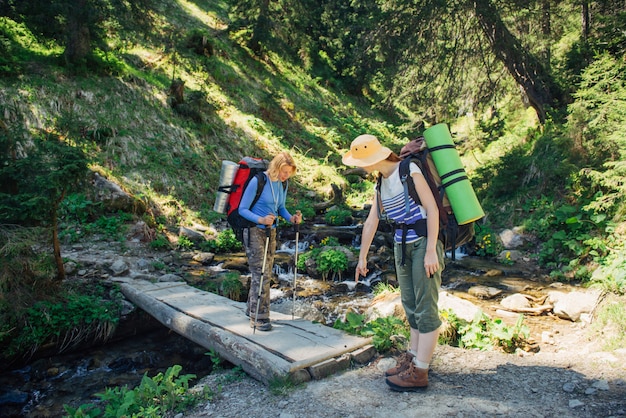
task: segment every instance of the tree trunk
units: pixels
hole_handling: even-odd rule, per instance
[[[67,41],[64,55],[67,64],[79,64],[91,53],[91,44],[90,31],[88,25],[88,17],[87,0],[77,0],[74,7],[70,7],[67,13]]]
[[[63,192],[60,199],[54,202],[51,214],[52,241],[54,257],[57,268],[57,280],[60,281],[64,280],[66,276],[62,257],[58,232],[58,208],[64,197],[65,192]]]
[[[589,33],[589,29],[590,25],[589,20],[589,5],[587,1],[582,1],[581,21],[582,31],[582,37],[583,41],[586,41],[588,37]]]
[[[478,0],[473,2],[474,11],[481,27],[489,42],[494,53],[517,82],[527,97],[531,106],[535,109],[541,123],[545,122],[546,117],[545,106],[553,105],[555,100],[560,99],[560,94],[549,74],[537,58],[526,50],[515,36],[508,30],[495,7],[490,0]]]
[[[546,69],[547,72],[551,72],[551,0],[542,0],[541,30],[542,32],[542,55],[542,63]]]
[[[258,56],[260,56],[262,51],[262,42],[269,34],[270,20],[268,15],[269,11],[269,6],[270,0],[261,0],[259,7],[259,15],[253,30],[253,33],[249,42],[248,45],[253,52]]]
[[[169,89],[169,93],[172,98],[172,107],[175,107],[179,105],[184,103],[184,85],[185,85],[184,81],[179,78],[178,79],[172,80],[172,82]]]

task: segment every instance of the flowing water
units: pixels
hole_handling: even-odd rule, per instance
[[[96,401],[95,394],[104,392],[107,387],[127,386],[133,388],[139,385],[144,374],[150,377],[166,371],[171,365],[180,364],[183,368],[179,375],[192,374],[202,377],[210,374],[212,367],[211,357],[205,354],[207,350],[187,340],[159,324],[138,335],[104,345],[62,355],[52,355],[34,361],[19,369],[6,371],[0,374],[0,397],[3,401],[0,407],[0,417],[59,417],[64,415],[63,404],[70,404],[75,407]]]

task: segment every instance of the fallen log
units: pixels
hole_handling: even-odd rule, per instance
[[[517,308],[506,307],[501,305],[497,306],[493,306],[491,307],[497,310],[502,310],[512,312],[521,313],[529,315],[541,315],[553,309],[553,305],[547,304],[549,305],[544,305],[536,307],[522,308],[523,307]]]
[[[343,193],[340,187],[335,184],[331,184],[332,191],[331,195],[331,199],[325,202],[314,204],[313,207],[316,213],[320,213],[331,207],[335,205],[341,205],[343,202]]]

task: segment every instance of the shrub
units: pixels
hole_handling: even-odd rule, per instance
[[[23,312],[18,319],[19,323],[13,323],[13,331],[3,335],[0,341],[6,341],[7,347],[4,351],[5,355],[11,357],[20,353],[33,354],[38,348],[46,343],[56,343],[60,352],[79,343],[90,340],[106,341],[112,334],[119,320],[119,312],[122,306],[115,300],[111,300],[104,287],[96,286],[78,292],[65,289],[57,300],[46,300],[37,302]],[[115,286],[114,291],[119,296],[119,290]]]
[[[212,252],[217,253],[227,253],[239,251],[242,249],[242,244],[236,237],[232,229],[228,229],[221,231],[215,239],[206,241],[200,244],[201,249]]]
[[[478,312],[473,320],[468,322],[460,318],[451,310],[446,310],[439,312],[445,325],[442,329],[438,342],[469,349],[489,350],[498,348],[508,353],[513,353],[518,348],[524,348],[527,344],[530,334],[528,327],[523,324],[524,315],[519,315],[517,322],[513,327],[506,324],[499,318],[493,320],[488,317],[482,312]]]
[[[351,223],[351,216],[352,214],[350,210],[344,209],[333,209],[328,211],[325,215],[325,222],[329,225],[335,226],[348,225]]]
[[[329,275],[333,281],[337,276],[341,280],[341,273],[348,269],[348,260],[346,254],[340,250],[332,249],[328,249],[319,253],[316,259],[317,268],[325,281]]]
[[[178,377],[182,369],[181,365],[175,365],[167,369],[165,373],[159,373],[151,378],[144,374],[140,385],[131,390],[127,386],[111,388],[107,388],[104,393],[95,394],[105,403],[105,410],[101,411],[95,404],[88,404],[75,408],[63,405],[69,417],[124,417],[158,417],[167,416],[169,412],[181,412],[193,407],[202,399],[201,394],[195,394],[189,391],[189,382],[197,377],[196,375],[188,374]],[[209,394],[205,393],[203,398],[209,398]]]

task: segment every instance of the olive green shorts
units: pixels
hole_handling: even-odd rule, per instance
[[[421,238],[414,242],[406,244],[405,266],[401,266],[400,262],[402,258],[402,243],[395,243],[394,248],[397,279],[399,283],[402,303],[408,321],[411,327],[422,333],[427,333],[437,330],[442,323],[438,311],[438,299],[441,283],[441,274],[444,268],[444,253],[442,243],[438,241],[437,250],[440,265],[440,269],[429,279],[426,275],[424,264],[427,242],[427,238]]]

